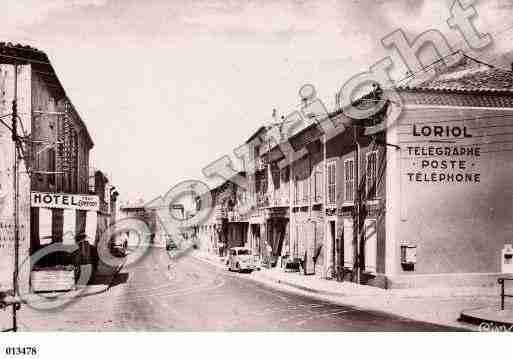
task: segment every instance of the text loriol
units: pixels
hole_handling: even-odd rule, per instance
[[[473,137],[468,131],[466,126],[423,126],[417,127],[417,125],[413,125],[413,136],[438,137],[452,137],[456,138],[461,137],[468,138]]]

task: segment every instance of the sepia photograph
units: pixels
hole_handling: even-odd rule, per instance
[[[166,346],[189,332],[207,340],[204,350],[237,357],[249,348],[253,355],[281,355],[269,345],[259,353],[254,338],[273,331],[283,343],[299,343],[324,333],[341,341],[359,332],[364,344],[384,332],[447,333],[512,333],[513,323],[513,0],[3,0],[0,21],[0,322],[0,353],[6,356],[48,357],[57,348],[44,341],[51,332],[71,332],[69,349],[80,342],[78,333],[91,333],[91,340],[122,340],[129,354],[134,332]],[[243,335],[240,342],[232,337],[209,337],[209,333]],[[22,342],[17,332],[31,332]]]

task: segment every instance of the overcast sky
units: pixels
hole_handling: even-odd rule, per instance
[[[397,28],[402,28],[410,37],[432,28],[440,30],[454,45],[463,40],[447,26],[449,0],[276,1],[106,0],[3,0],[3,10],[0,14],[0,38],[36,46],[48,54],[70,98],[86,123],[95,143],[92,158],[94,166],[106,171],[125,199],[150,199],[165,192],[180,180],[203,179],[201,171],[203,167],[243,143],[259,126],[270,122],[273,107],[285,116],[299,104],[298,89],[308,82],[315,86],[320,97],[328,106],[332,106],[336,90],[348,79],[393,52],[383,49],[379,39]],[[479,16],[474,21],[479,31],[496,33],[512,25],[512,0],[482,0],[475,3]],[[509,32],[496,37],[495,45],[486,53],[512,51]]]

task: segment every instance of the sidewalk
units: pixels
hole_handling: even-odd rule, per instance
[[[501,329],[497,327],[503,327],[502,331],[513,331],[513,308],[509,309],[501,310],[496,306],[491,307],[487,307],[462,311],[461,316],[464,321],[478,325],[485,325],[484,329],[493,330],[493,327],[496,327],[500,331]]]
[[[470,309],[489,308],[498,308],[499,300],[499,289],[494,287],[470,287],[406,289],[384,289],[348,282],[340,282],[324,279],[317,276],[306,276],[299,273],[288,273],[279,268],[257,270],[244,278],[252,280],[285,290],[299,293],[345,305],[357,307],[364,310],[381,311],[416,320],[458,327],[477,330],[477,326],[459,321],[462,311]],[[196,252],[192,254],[197,258],[205,260],[221,268],[226,269],[224,263],[218,256]]]

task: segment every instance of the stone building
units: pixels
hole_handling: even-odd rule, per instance
[[[399,118],[389,118],[390,125],[386,132],[386,143],[398,145],[400,149],[386,149],[386,239],[383,270],[389,287],[444,285],[494,285],[509,258],[505,248],[512,243],[513,224],[513,186],[509,180],[513,174],[512,146],[513,142],[513,74],[511,70],[494,67],[475,60],[462,53],[457,53],[434,68],[436,75],[416,85],[409,82],[398,85],[397,90],[403,101]],[[422,74],[417,74],[415,78],[423,80]]]
[[[508,245],[512,243],[513,190],[507,179],[512,176],[511,154],[513,115],[513,75],[511,71],[487,65],[461,53],[457,53],[396,86],[394,90],[385,89],[382,98],[387,104],[375,126],[349,127],[326,142],[327,161],[334,163],[336,201],[336,208],[327,219],[327,256],[331,265],[343,267],[343,278],[386,288],[472,285],[495,285],[497,277],[504,274],[508,259]],[[351,123],[342,110],[333,114],[342,123]],[[435,76],[427,76],[427,70],[434,70]],[[394,92],[400,96],[401,102],[395,101]]]

